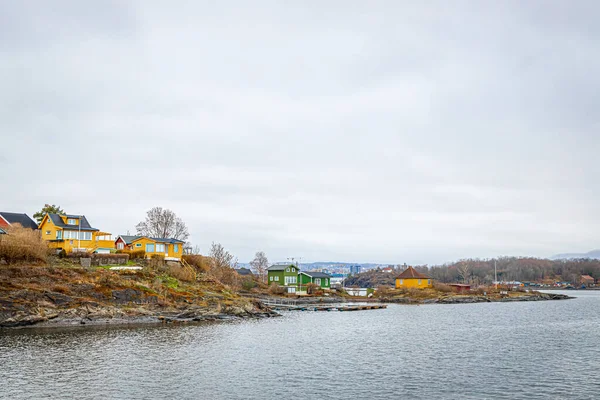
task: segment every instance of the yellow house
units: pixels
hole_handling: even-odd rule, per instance
[[[164,256],[166,260],[180,260],[183,254],[183,249],[184,241],[170,238],[156,238],[144,236],[140,236],[120,235],[115,242],[115,246],[117,250],[130,251],[144,251],[145,257],[150,258],[154,255],[160,255]]]
[[[73,252],[85,252],[108,253],[114,250],[114,241],[111,234],[107,232],[102,232],[95,228],[91,227],[85,216],[81,215],[64,215],[47,213],[39,224],[39,229],[43,239],[47,241],[50,248],[56,249],[57,251],[64,250],[68,253]]]
[[[410,266],[398,276],[396,278],[395,288],[428,288],[432,287],[432,281],[430,277],[424,274],[417,272],[414,268]]]

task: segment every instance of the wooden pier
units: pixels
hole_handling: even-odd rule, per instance
[[[262,300],[263,303],[269,307],[275,310],[298,311],[357,311],[368,310],[383,309],[387,308],[387,304],[345,304],[341,303],[335,304],[304,304],[291,300],[286,300],[282,299],[280,300]]]

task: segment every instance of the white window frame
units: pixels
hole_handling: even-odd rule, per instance
[[[270,281],[273,281],[273,276],[270,276]]]
[[[419,279],[418,281],[418,285],[421,285],[422,283],[422,279]]]
[[[49,231],[48,229],[46,232],[46,235],[50,235],[51,233],[50,229]]]
[[[274,279],[275,277],[275,281],[279,281],[279,276],[275,276]]]
[[[165,244],[161,243],[157,243],[156,245],[155,243],[155,252],[158,253],[165,253],[166,251],[166,249]]]
[[[119,250],[123,250],[124,248],[124,244],[122,242],[118,242],[120,243],[117,243],[117,249]]]
[[[140,243],[136,243],[135,247],[142,247],[142,244]]]
[[[320,286],[321,284],[321,278],[314,278],[314,282],[315,284]]]
[[[72,218],[68,218],[67,221],[67,225],[77,225],[77,219]]]
[[[404,282],[403,283],[404,280],[403,279],[399,279],[399,283],[401,286]]]

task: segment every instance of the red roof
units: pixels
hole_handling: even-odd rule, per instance
[[[589,275],[583,275],[580,277],[584,280],[594,280],[594,278]]]
[[[399,275],[398,274],[397,279],[430,279],[430,277],[424,274],[417,272],[413,267],[409,267]]]

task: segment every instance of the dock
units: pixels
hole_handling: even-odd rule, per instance
[[[335,304],[304,304],[291,300],[283,300],[262,300],[263,303],[272,309],[276,310],[287,311],[355,311],[370,310],[383,309],[387,308],[387,304],[345,304],[341,303]]]

